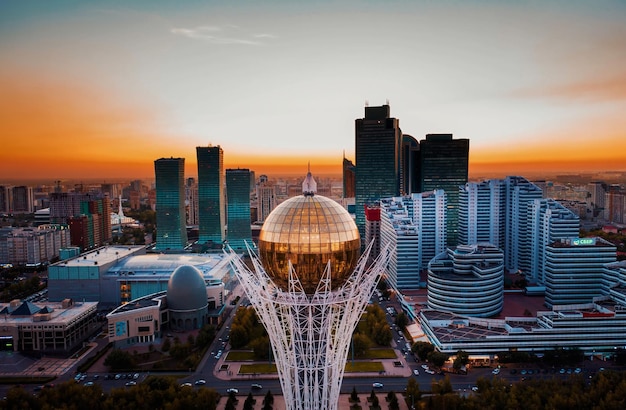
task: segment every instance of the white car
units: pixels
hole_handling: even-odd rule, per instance
[[[230,394],[231,393],[237,394],[239,393],[238,389],[234,388],[230,388],[225,391]]]
[[[426,369],[425,372],[432,375],[436,373],[434,371],[430,369]]]
[[[495,368],[492,372],[492,374],[497,375],[500,373],[500,369],[499,368]]]
[[[207,382],[203,379],[198,379],[200,380],[196,380],[194,384],[198,386],[203,385],[207,384],[205,383]]]
[[[429,369],[429,366],[425,364],[421,365],[421,367],[425,370]]]
[[[418,376],[419,375],[419,371],[418,369],[414,369],[413,372],[415,376]]]
[[[383,384],[378,382],[376,382],[372,384],[372,387],[375,388],[382,388],[383,386]]]

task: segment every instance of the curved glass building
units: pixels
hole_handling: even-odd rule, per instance
[[[490,244],[479,244],[475,245],[461,245],[448,249],[434,258],[428,265],[428,308],[473,317],[490,317],[500,313],[503,306],[504,274],[504,256],[502,250]]]

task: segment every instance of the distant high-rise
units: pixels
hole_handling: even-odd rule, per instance
[[[528,213],[529,221],[528,229],[531,240],[530,245],[530,270],[526,274],[526,278],[531,282],[541,285],[545,285],[545,277],[546,255],[545,250],[548,245],[558,240],[562,239],[578,237],[580,228],[580,220],[578,216],[553,199],[534,199],[529,205]]]
[[[481,243],[489,243],[501,249],[505,246],[505,223],[506,219],[505,186],[504,181],[499,179],[493,179],[488,181],[478,182],[470,182],[459,188],[458,229],[458,243],[464,245],[471,245]]]
[[[597,181],[588,183],[589,199],[589,206],[593,213],[593,216],[596,217],[604,211],[605,205],[605,199],[606,189],[607,185],[603,182]]]
[[[199,241],[202,244],[209,243],[220,244],[225,240],[225,181],[223,163],[223,149],[219,146],[196,147],[198,168]]]
[[[356,221],[361,237],[365,237],[365,205],[373,204],[382,198],[396,196],[400,194],[402,184],[401,177],[401,155],[402,133],[399,126],[399,120],[390,116],[390,105],[365,107],[365,118],[355,119],[355,154],[356,158],[355,187],[355,205]]]
[[[447,240],[449,245],[454,246],[458,243],[458,203],[459,187],[467,183],[468,179],[469,139],[453,139],[452,134],[427,134],[425,139],[420,141],[419,150],[420,165],[419,172],[419,192],[432,191],[436,189],[443,189],[447,197]]]
[[[13,197],[12,213],[34,213],[34,198],[33,191],[32,187],[26,186],[16,186],[12,188],[13,193],[12,197]]]
[[[524,178],[519,176],[507,176],[504,181],[506,188],[506,200],[505,255],[505,268],[511,271],[515,271],[522,270],[524,274],[528,274],[531,268],[530,257],[531,241],[528,228],[530,221],[528,215],[529,203],[535,199],[541,199],[543,194],[541,189]]]
[[[111,224],[111,209],[110,198],[106,195],[77,192],[64,193],[58,192],[50,193],[50,221],[54,224],[69,224],[71,233],[71,244],[80,247],[84,250],[101,245],[110,241],[112,237]]]
[[[420,159],[419,157],[420,153],[418,141],[413,137],[405,133],[402,137],[401,157],[402,171],[401,170],[403,183],[402,190],[403,194],[420,193],[420,184]]]
[[[256,187],[257,203],[257,221],[262,222],[266,219],[276,206],[277,204],[274,186],[269,184],[265,182],[260,181]]]
[[[186,219],[187,225],[199,226],[198,197],[198,184],[195,178],[190,177],[186,179],[185,188]]]
[[[382,198],[380,202],[380,249],[392,244],[392,253],[387,269],[387,281],[394,289],[418,289],[420,281],[420,272],[427,268],[429,261],[439,254],[445,251],[446,245],[446,193],[442,190],[435,191],[390,198]],[[372,228],[371,222],[372,210],[368,209],[368,228]],[[376,235],[368,234],[366,238],[376,241]]]
[[[344,157],[342,165],[343,177],[343,189],[342,198],[355,198],[355,167],[353,163],[349,160]]]
[[[162,158],[155,161],[156,197],[156,225],[157,232],[155,249],[164,251],[169,250],[183,250],[187,244],[186,218],[185,210],[184,165],[184,158]]]
[[[250,181],[251,175],[249,169],[226,169],[226,176],[227,214],[227,238],[229,246],[235,250],[246,249],[245,242],[252,243],[251,221],[250,208]]]

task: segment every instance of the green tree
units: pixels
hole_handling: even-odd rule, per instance
[[[438,367],[442,367],[448,358],[448,355],[446,354],[435,351],[431,351],[427,356],[427,360],[435,366]]]
[[[406,389],[406,400],[407,404],[410,408],[420,401],[421,397],[421,393],[420,391],[418,382],[413,378],[409,378]]]
[[[264,336],[262,337],[256,338],[249,343],[249,345],[253,350],[255,359],[260,360],[267,360],[269,357],[270,343],[269,336]]]
[[[120,370],[125,370],[134,368],[135,364],[135,360],[133,356],[129,353],[120,349],[113,349],[109,354],[104,361],[104,365],[108,367],[113,371]]]
[[[460,351],[457,351],[456,357],[453,363],[453,368],[458,372],[461,368],[469,363],[469,357],[468,353],[462,350],[458,350]]]
[[[434,347],[431,343],[425,342],[417,342],[412,345],[412,346],[411,350],[418,355],[421,360],[426,360],[428,356],[429,353],[434,351]]]
[[[350,401],[354,403],[358,403],[360,400],[357,393],[356,387],[354,385],[352,392],[351,391]]]
[[[371,342],[369,338],[365,335],[360,333],[355,333],[352,337],[352,349],[353,347],[355,357],[364,357],[366,351],[370,348]]]
[[[405,328],[409,323],[409,322],[408,318],[404,312],[400,312],[396,317],[395,319],[395,323],[398,327],[400,329],[405,329]]]

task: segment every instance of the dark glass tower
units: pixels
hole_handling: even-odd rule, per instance
[[[225,181],[223,165],[223,149],[219,146],[196,147],[197,154],[198,174],[198,202],[199,224],[199,244],[217,244],[221,245],[225,238]]]
[[[365,118],[355,120],[355,154],[356,158],[355,187],[355,207],[356,221],[361,237],[365,237],[365,216],[364,205],[372,204],[382,198],[399,195],[402,186],[401,167],[401,155],[402,133],[399,127],[399,120],[390,116],[390,109],[389,105],[372,107],[365,107]]]
[[[458,234],[458,215],[459,187],[465,185],[468,179],[469,139],[453,139],[452,134],[427,134],[426,139],[420,141],[420,167],[419,176],[420,182],[419,191],[424,192],[436,189],[443,189],[447,197],[447,241],[449,246],[456,246]]]
[[[164,251],[169,250],[183,250],[187,244],[186,220],[185,213],[184,164],[184,158],[162,158],[155,161],[156,193],[156,223],[157,227],[156,244],[155,249]]]
[[[250,208],[250,186],[251,174],[249,169],[226,169],[226,176],[227,214],[227,239],[230,246],[233,250],[245,249],[245,242],[252,243],[251,221]]]
[[[406,195],[414,193],[419,193],[419,143],[415,138],[405,133],[402,137],[401,159],[402,169],[402,180],[403,182],[402,193]]]

